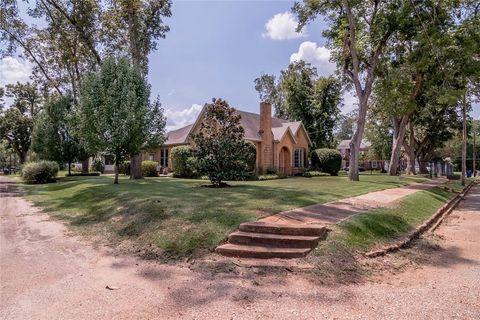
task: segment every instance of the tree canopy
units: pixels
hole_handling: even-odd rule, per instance
[[[291,63],[286,70],[282,70],[278,82],[273,75],[263,75],[255,79],[255,88],[259,93],[261,100],[272,103],[275,109],[275,115],[280,118],[295,121],[302,121],[312,141],[314,147],[332,147],[334,143],[334,127],[340,116],[341,94],[341,85],[339,81],[332,77],[318,77],[316,68],[303,61]]]
[[[124,58],[117,59],[111,58],[105,60],[99,71],[88,75],[82,81],[79,115],[79,131],[88,149],[93,151],[115,156],[115,183],[118,183],[118,167],[121,161],[127,157],[138,154],[147,141],[152,127],[152,109],[149,102],[150,88],[138,70],[130,66],[128,60]],[[164,128],[156,128],[160,131]]]
[[[193,139],[195,147],[195,156],[197,159],[198,171],[208,176],[213,186],[217,187],[221,187],[225,185],[223,181],[228,180],[236,180],[247,177],[251,160],[251,143],[244,141],[244,130],[240,123],[240,115],[224,100],[214,98],[211,103],[205,105],[205,112],[204,117],[197,134],[193,135]]]
[[[55,161],[59,163],[68,163],[68,172],[70,175],[71,165],[76,159],[81,161],[88,157],[88,154],[80,142],[80,139],[74,135],[75,131],[75,115],[73,111],[73,98],[70,96],[59,96],[55,97],[51,97],[49,101],[45,104],[44,109],[39,115],[34,127],[32,138],[32,150],[37,154],[40,159]]]

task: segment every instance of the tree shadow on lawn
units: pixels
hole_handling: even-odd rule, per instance
[[[109,233],[107,237],[116,241],[131,240],[142,245],[147,244],[162,248],[173,258],[193,255],[203,256],[217,245],[242,222],[255,220],[263,216],[294,208],[341,198],[343,189],[341,185],[333,189],[324,187],[315,183],[316,190],[295,189],[295,184],[278,184],[269,185],[248,182],[236,183],[231,188],[214,189],[201,187],[206,181],[174,179],[146,179],[139,181],[130,181],[122,178],[119,185],[113,185],[113,179],[102,177],[76,177],[71,180],[42,188],[41,195],[33,199],[35,203],[43,207],[54,217],[65,220],[83,232],[93,234],[100,229]],[[358,185],[358,193],[365,187]],[[78,186],[78,190],[71,187]]]
[[[243,192],[199,192],[199,188],[185,186],[182,188],[168,183],[159,188],[152,188],[152,184],[146,183],[139,184],[135,186],[125,183],[118,186],[93,185],[65,194],[61,193],[46,200],[40,197],[34,198],[34,202],[42,207],[54,217],[67,221],[83,233],[93,233],[100,228],[110,232],[113,240],[121,241],[128,239],[143,245],[140,241],[159,246],[169,253],[169,257],[180,257],[195,254],[203,255],[207,253],[241,223],[247,221],[256,219],[255,212],[248,207],[254,198],[262,199],[253,194],[246,194],[242,188],[234,188]],[[179,194],[179,191],[187,191],[189,194]],[[64,191],[57,188],[55,192]]]

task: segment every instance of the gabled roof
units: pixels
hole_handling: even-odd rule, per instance
[[[337,149],[350,149],[350,143],[351,139],[347,139],[349,140],[342,140],[337,147]],[[371,144],[368,140],[364,139],[361,142],[360,149],[366,149],[370,147],[371,145]]]
[[[288,123],[286,123],[281,127],[273,127],[272,129],[273,137],[275,142],[279,142],[282,141],[282,140],[287,133],[289,133],[292,137],[295,143],[297,143],[295,136],[291,129],[288,125]]]
[[[187,142],[186,140],[191,129],[193,125],[194,124],[191,124],[184,127],[174,130],[168,132],[167,134],[167,138],[164,144],[167,145],[186,144]]]
[[[244,128],[244,132],[245,139],[255,141],[261,141],[262,139],[259,133],[260,129],[260,114],[237,110],[237,113],[241,116],[240,125]],[[275,141],[280,141],[288,130],[289,130],[295,141],[295,137],[300,127],[304,127],[301,121],[292,122],[283,119],[272,117],[272,131]],[[174,130],[167,133],[167,139],[164,145],[188,144],[187,139],[190,133],[198,124],[204,112],[205,108],[204,107],[193,124]],[[307,134],[310,144],[311,142]]]

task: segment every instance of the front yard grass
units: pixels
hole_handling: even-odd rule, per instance
[[[138,181],[132,181],[122,177],[119,185],[113,185],[113,178],[109,176],[91,177],[62,177],[58,183],[43,185],[24,185],[28,193],[27,198],[42,208],[54,218],[59,219],[67,223],[75,233],[83,235],[99,243],[105,243],[134,251],[147,258],[179,258],[189,256],[200,256],[207,253],[217,245],[242,222],[255,220],[268,215],[285,210],[317,203],[323,203],[382,189],[398,187],[413,181],[425,181],[422,177],[408,178],[391,177],[378,174],[362,174],[360,182],[350,183],[345,176],[331,177],[298,178],[264,181],[231,182],[231,187],[220,189],[202,187],[209,181],[163,178],[148,178]]]

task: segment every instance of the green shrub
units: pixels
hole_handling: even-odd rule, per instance
[[[130,175],[130,161],[124,161],[120,164],[119,169],[119,173],[122,174],[126,175]]]
[[[158,162],[152,161],[142,161],[141,165],[142,175],[146,177],[153,177],[157,176],[157,170]]]
[[[256,149],[255,145],[251,142],[249,141],[245,141],[246,147],[245,161],[247,165],[248,169],[248,171],[252,172],[255,171],[256,163]]]
[[[284,179],[288,177],[286,175],[278,174],[264,174],[266,175],[262,175],[258,176],[258,180],[262,181],[269,180]]]
[[[92,167],[93,171],[95,171],[99,172],[103,174],[105,169],[105,165],[101,160],[95,159],[92,163]]]
[[[275,175],[277,174],[277,170],[274,168],[272,167],[270,167],[266,169],[265,174],[268,175]]]
[[[171,149],[171,159],[174,173],[174,177],[178,177],[189,178],[194,176],[194,172],[191,170],[195,170],[194,162],[191,158],[193,157],[193,149],[189,146],[178,146]]]
[[[318,149],[313,151],[311,156],[311,160],[313,168],[322,172],[327,173],[333,176],[337,175],[341,168],[342,157],[339,151],[332,149],[322,148],[324,149]]]
[[[306,171],[302,173],[303,178],[304,177],[314,177],[325,176],[329,176],[330,174],[324,172],[316,171]]]
[[[56,162],[48,161],[40,161],[38,162],[33,162],[25,164],[22,169],[22,178],[26,183],[39,184],[51,182],[54,182],[59,170],[59,166]]]
[[[186,159],[186,165],[188,176],[188,177],[195,178],[199,176],[198,167],[198,160],[196,157],[192,156]]]

